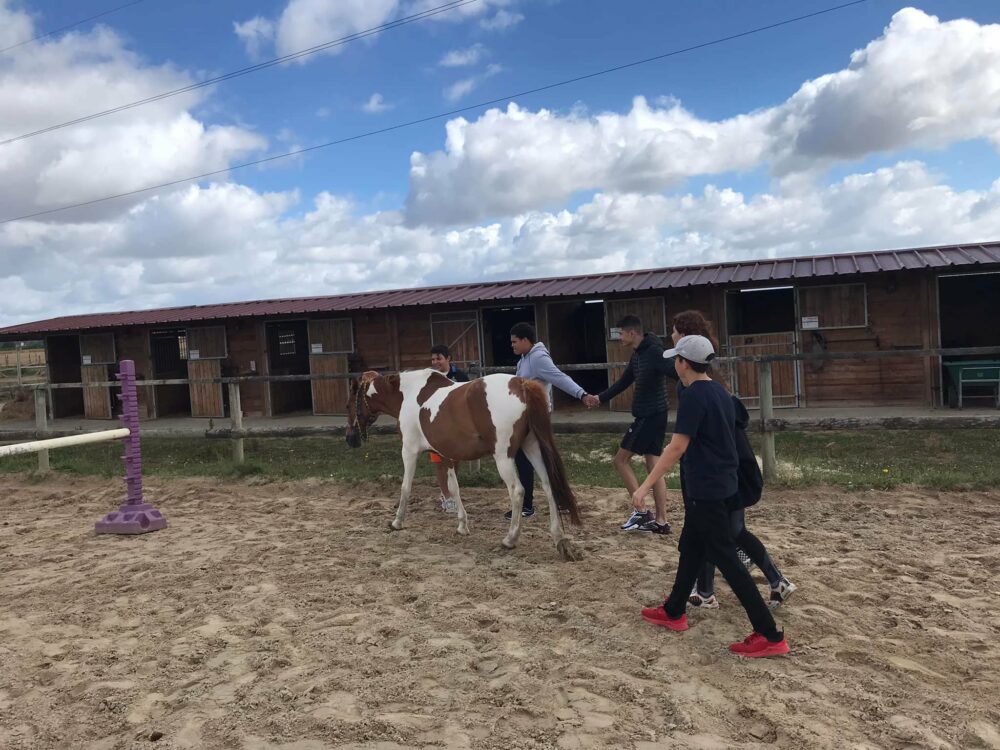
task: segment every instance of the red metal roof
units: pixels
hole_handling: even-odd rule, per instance
[[[577,276],[479,283],[358,293],[330,296],[243,302],[68,316],[8,327],[0,330],[0,338],[36,336],[60,332],[136,326],[171,325],[223,319],[253,317],[257,318],[458,303],[478,303],[492,301],[607,294],[693,286],[736,284],[763,284],[799,279],[920,269],[933,269],[1000,263],[1000,242],[993,243],[789,258],[766,259]]]

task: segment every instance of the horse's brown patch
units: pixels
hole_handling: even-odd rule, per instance
[[[428,377],[427,381],[417,396],[417,401],[418,405],[423,406],[430,397],[434,393],[441,388],[450,386],[455,384],[448,377],[439,372],[434,372]]]
[[[434,450],[446,458],[457,461],[475,459],[493,453],[496,443],[496,432],[486,399],[484,380],[475,380],[452,391],[444,398],[432,422],[429,409],[421,409],[419,415],[421,429]]]

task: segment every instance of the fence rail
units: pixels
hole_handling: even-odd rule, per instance
[[[874,429],[960,429],[1000,427],[1000,416],[909,417],[835,417],[815,419],[775,418],[772,382],[772,362],[870,360],[936,357],[989,356],[1000,357],[1000,346],[852,352],[826,352],[730,357],[718,357],[720,364],[752,363],[757,365],[760,397],[760,408],[757,428],[762,435],[762,457],[765,480],[772,481],[776,476],[775,432],[810,431]],[[241,464],[244,459],[244,439],[248,437],[299,437],[343,434],[344,426],[328,425],[288,427],[244,428],[239,384],[353,379],[363,373],[353,373],[274,376],[260,375],[198,379],[136,380],[136,387],[151,387],[161,385],[222,384],[228,387],[231,418],[231,427],[206,430],[205,437],[233,440],[233,460]],[[53,433],[48,427],[46,400],[52,390],[74,388],[117,387],[117,381],[88,383],[49,383],[27,386],[35,391],[36,431],[0,430],[0,440],[51,437]],[[619,432],[627,426],[628,421],[557,425],[558,432]],[[626,362],[562,365],[564,371],[592,371],[626,367]],[[477,364],[470,368],[473,376],[515,371],[510,367],[484,367]],[[394,432],[390,427],[375,432]],[[154,429],[146,433],[152,436],[158,432]]]

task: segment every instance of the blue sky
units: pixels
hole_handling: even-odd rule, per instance
[[[1000,118],[988,74],[1000,57],[1000,4],[986,0],[931,1],[913,5],[871,0],[837,12],[562,88],[514,99],[515,112],[472,110],[451,126],[465,149],[447,143],[443,119],[147,196],[0,227],[0,322],[38,318],[58,310],[136,307],[321,293],[441,282],[706,262],[731,258],[995,239],[1000,235]],[[814,0],[729,0],[714,3],[563,0],[481,0],[471,6],[345,45],[336,55],[322,54],[217,85],[197,99],[177,99],[0,148],[1,218],[49,209],[372,130],[740,32],[835,5]],[[445,0],[148,0],[70,32],[0,55],[0,136],[7,137],[241,67],[286,51],[440,4]],[[110,0],[0,0],[0,47],[115,6]],[[88,279],[88,269],[106,256],[120,259],[114,279]],[[235,26],[251,21],[267,31],[254,52]],[[37,270],[54,261],[67,269],[64,277]],[[473,81],[463,96],[445,93],[461,81]],[[449,55],[475,59],[468,65],[443,65]],[[867,58],[851,69],[851,53],[867,48]],[[382,107],[364,107],[378,93]],[[860,200],[872,206],[858,219]]]

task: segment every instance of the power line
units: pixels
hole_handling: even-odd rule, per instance
[[[710,47],[865,3],[868,0],[852,0],[852,1],[810,13],[705,42],[586,74],[440,113],[353,135],[320,144],[291,151],[188,177],[182,178],[121,193],[0,220],[0,225],[96,204],[198,180],[307,153],[446,118],[480,108],[583,81],[705,48]]]
[[[62,32],[111,14],[123,9],[137,5],[146,0],[133,0],[133,1],[102,12],[71,24],[66,25],[4,48],[0,50],[0,54]]]
[[[192,91],[278,65],[338,46],[342,45],[431,17],[477,2],[479,0],[451,0],[451,2],[365,30],[276,58],[227,73],[212,78],[115,107],[0,141],[0,147],[5,145],[130,109]]]

